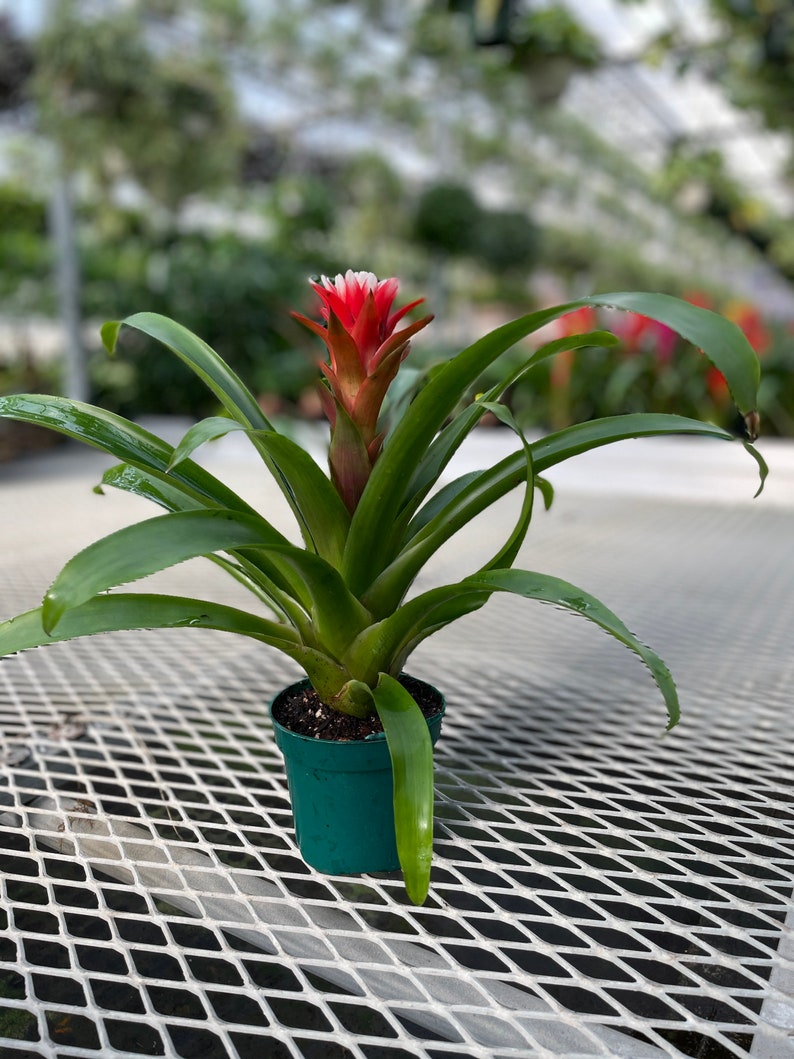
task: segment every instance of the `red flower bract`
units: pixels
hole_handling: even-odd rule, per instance
[[[322,338],[328,349],[330,363],[321,362],[320,367],[328,383],[322,390],[324,407],[332,428],[330,458],[332,479],[351,513],[355,509],[382,443],[382,435],[378,434],[378,419],[386,393],[409,349],[409,339],[433,319],[429,315],[398,330],[397,325],[408,312],[425,299],[418,299],[392,313],[392,308],[399,286],[397,278],[379,280],[373,273],[348,271],[332,280],[324,276],[311,284],[323,303],[319,312],[326,322],[324,326],[297,312],[291,315]]]
[[[344,277],[340,275],[332,281],[325,277],[312,285],[324,303],[321,309],[322,316],[328,320],[332,310],[356,343],[361,363],[366,369],[375,358],[382,346],[392,335],[397,324],[410,310],[424,300],[418,299],[392,314],[390,310],[398,291],[398,280],[394,278],[378,281],[374,274],[365,272],[353,272],[349,270]]]

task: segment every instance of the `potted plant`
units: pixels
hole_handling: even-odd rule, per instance
[[[330,870],[342,872],[401,866],[409,899],[421,903],[427,894],[432,849],[433,752],[444,702],[435,690],[401,675],[413,649],[435,631],[484,605],[495,591],[547,602],[586,616],[636,653],[647,664],[665,699],[669,728],[679,720],[679,706],[672,678],[660,657],[640,642],[608,608],[581,589],[545,574],[512,568],[530,524],[536,490],[548,504],[552,490],[541,474],[568,457],[617,440],[649,435],[692,434],[732,441],[734,436],[717,426],[673,415],[626,415],[580,424],[531,442],[522,435],[499,396],[533,366],[563,350],[613,343],[609,331],[569,336],[543,344],[483,393],[462,403],[483,372],[517,342],[554,319],[584,307],[611,306],[657,319],[697,345],[723,374],[748,425],[744,445],[759,463],[762,483],[767,469],[751,443],[756,434],[757,359],[741,330],[717,314],[665,295],[630,293],[595,296],[531,313],[495,329],[431,372],[411,403],[395,401],[396,416],[388,423],[384,401],[414,336],[432,317],[405,322],[417,301],[393,311],[398,281],[350,271],[312,285],[321,299],[323,323],[297,315],[326,344],[329,360],[321,363],[323,402],[330,422],[329,478],[301,446],[274,427],[244,384],[206,344],[175,321],[142,312],[103,327],[103,341],[113,351],[122,324],[164,344],[207,384],[227,413],[195,423],[175,448],[118,415],[64,398],[34,394],[0,397],[0,416],[46,426],[105,451],[122,462],[105,473],[102,483],[150,498],[167,512],[123,529],[89,546],[69,561],[49,588],[40,607],[0,624],[0,655],[103,631],[194,626],[235,632],[279,649],[302,666],[308,680],[277,697],[273,707],[282,748],[297,727],[300,759],[288,772],[322,774],[313,791],[295,790],[295,811],[331,809],[331,821],[298,822],[299,841],[309,862],[327,865],[315,848],[321,832],[351,832],[356,811],[371,821],[377,794],[339,795],[336,763],[320,763],[306,755],[349,754],[354,772],[373,768],[386,783],[385,804],[365,832],[386,832],[380,862],[356,853],[348,864],[332,858]],[[199,445],[232,431],[245,432],[292,509],[303,543],[297,546],[219,480],[189,458]],[[493,558],[458,581],[410,596],[412,584],[429,559],[463,526],[512,489],[523,489],[523,502],[515,525]],[[205,600],[107,591],[195,556],[207,556],[253,593],[258,607],[250,612]],[[459,446],[487,411],[519,434],[520,449],[481,471],[466,474],[433,491]],[[372,766],[359,760],[371,744],[379,760]]]
[[[576,70],[591,70],[598,66],[603,57],[599,42],[562,5],[554,4],[547,7],[527,12],[514,20],[510,34],[510,67],[527,75],[531,99],[540,106],[552,105],[560,100]]]

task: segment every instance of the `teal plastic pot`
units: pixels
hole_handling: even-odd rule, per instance
[[[382,733],[360,741],[335,742],[296,734],[279,724],[273,716],[281,700],[311,685],[307,679],[285,689],[276,696],[270,707],[276,743],[284,757],[297,841],[303,859],[314,868],[328,874],[354,874],[397,870],[400,866],[396,844],[393,809],[393,784],[391,762],[385,737]],[[439,736],[445,705],[443,695],[430,685],[426,685],[439,700],[439,712],[427,722],[434,746]]]

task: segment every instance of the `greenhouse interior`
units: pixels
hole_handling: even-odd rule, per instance
[[[0,0],[0,1058],[19,1059],[156,1056],[213,1059],[794,1059],[794,552],[794,5],[777,0]],[[287,751],[307,755],[374,747],[383,796]]]

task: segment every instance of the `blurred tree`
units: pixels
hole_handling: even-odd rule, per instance
[[[131,180],[157,203],[173,214],[190,194],[210,191],[233,180],[239,166],[242,138],[234,94],[210,34],[188,37],[178,18],[192,5],[161,0],[138,0],[123,7],[101,8],[100,13],[78,0],[62,0],[51,8],[51,17],[37,42],[33,92],[38,105],[40,130],[58,142],[68,172],[87,171],[107,196],[123,180]],[[198,10],[218,19],[230,5],[224,0],[205,0]],[[151,19],[156,15],[164,20],[157,33],[157,47],[152,46]]]
[[[337,203],[333,185],[328,181],[305,174],[286,174],[272,183],[270,215],[274,223],[274,230],[271,242],[274,249],[281,249],[294,258],[301,257],[308,259],[314,250],[318,257],[324,256],[323,246],[334,227],[337,215]]]
[[[428,0],[407,4],[369,0],[284,0],[276,5],[233,0],[59,0],[51,5],[54,21],[42,39],[37,83],[45,127],[62,140],[92,218],[78,232],[87,257],[86,310],[98,315],[156,306],[188,319],[178,278],[184,268],[195,296],[214,307],[207,327],[232,331],[244,319],[264,334],[268,327],[245,308],[248,296],[281,313],[283,305],[267,300],[270,267],[250,249],[237,246],[249,274],[228,265],[236,281],[226,283],[209,225],[246,234],[247,248],[262,240],[294,276],[351,265],[400,274],[421,293],[432,283],[440,253],[459,255],[449,277],[465,300],[512,285],[493,275],[515,263],[516,275],[531,268],[529,216],[557,217],[566,235],[543,242],[544,261],[597,288],[616,286],[611,280],[665,255],[679,273],[697,258],[711,272],[733,264],[708,234],[699,245],[696,219],[680,225],[643,173],[559,108],[533,108],[528,101],[524,74],[511,68],[510,34],[520,16],[542,11],[532,0]],[[490,188],[507,198],[516,223],[491,215],[491,238],[476,233],[483,213],[468,187]],[[458,185],[416,226],[415,185],[434,181]],[[222,307],[193,274],[203,257],[225,301]],[[256,130],[243,130],[230,89],[232,82],[256,120]],[[141,211],[131,228],[117,205],[137,188]],[[112,205],[109,223],[96,235],[97,210],[102,202]],[[592,173],[613,192],[609,197],[593,191]],[[192,243],[182,260],[174,247],[177,238]],[[204,228],[202,236],[185,236],[190,225]],[[164,394],[177,390],[177,382],[156,388]],[[189,198],[207,208],[188,212]],[[454,221],[454,195],[464,204]],[[222,236],[228,254],[235,240]]]
[[[763,252],[768,251],[773,241],[774,222],[771,217],[771,211],[758,199],[753,197],[729,174],[722,153],[714,148],[704,149],[685,141],[674,143],[658,178],[660,185],[685,212],[700,212],[714,218]]]
[[[481,206],[470,189],[462,184],[439,183],[428,188],[421,194],[416,205],[413,230],[414,239],[439,260],[467,256],[494,274],[501,276],[520,269],[527,275],[537,263],[540,247],[540,230],[523,210],[514,209],[500,210],[487,209]]]
[[[470,189],[462,184],[439,183],[428,188],[420,195],[416,208],[414,227],[414,235],[417,241],[433,253],[445,257],[451,257],[470,254],[477,245],[477,229],[481,208]]]
[[[538,262],[542,243],[540,230],[524,212],[516,210],[482,211],[476,233],[476,255],[491,271],[502,276],[519,271],[525,276],[530,273]]]
[[[596,68],[604,57],[598,40],[583,27],[562,4],[552,4],[544,7],[520,10],[509,22],[508,45],[511,55],[510,66],[528,77],[530,95],[536,105],[545,106],[557,103],[565,92],[576,70]]]

